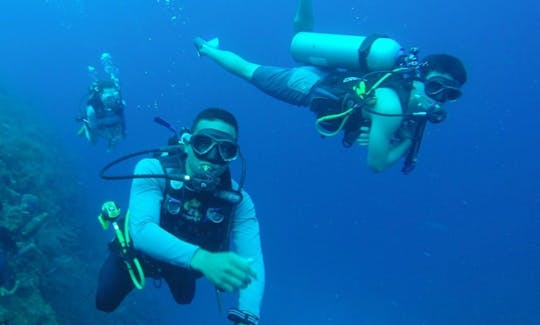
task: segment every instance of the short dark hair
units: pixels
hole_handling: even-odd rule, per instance
[[[198,123],[202,120],[220,120],[232,126],[238,137],[238,124],[236,119],[233,114],[228,111],[224,110],[226,109],[212,107],[211,108],[207,108],[198,113],[198,114],[193,121],[191,129],[192,133],[194,131]]]
[[[434,54],[426,57],[422,62],[423,66],[422,73],[423,80],[430,72],[435,71],[447,74],[451,76],[455,80],[459,83],[459,86],[463,85],[467,79],[467,73],[463,64],[460,60],[453,56],[445,54]]]

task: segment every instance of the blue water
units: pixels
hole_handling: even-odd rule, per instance
[[[540,324],[540,193],[536,182],[540,177],[538,142],[540,136],[538,40],[540,5],[533,1],[388,1],[382,2],[314,1],[315,29],[322,32],[367,34],[376,32],[389,34],[406,47],[419,46],[423,54],[447,52],[463,59],[470,75],[461,100],[448,105],[449,117],[442,125],[429,125],[416,171],[407,176],[401,176],[399,164],[385,173],[375,175],[367,169],[365,148],[343,149],[339,139],[322,139],[315,133],[313,117],[306,111],[271,99],[245,82],[226,73],[209,60],[196,57],[191,41],[194,36],[220,37],[222,47],[233,50],[258,63],[289,66],[294,64],[288,52],[296,1],[277,0],[249,1],[104,1],[19,1],[0,2],[1,43],[0,84],[32,105],[63,141],[63,145],[76,159],[81,190],[87,193],[88,219],[80,220],[100,238],[95,222],[95,210],[102,201],[113,198],[126,205],[130,182],[104,182],[96,174],[105,163],[125,153],[162,145],[169,134],[151,121],[157,114],[180,126],[188,126],[195,114],[204,107],[219,106],[232,110],[239,119],[241,145],[248,162],[247,190],[253,195],[260,220],[267,271],[267,285],[262,311],[263,324]],[[74,121],[89,84],[86,65],[99,66],[99,55],[110,51],[118,66],[127,109],[128,137],[114,153],[106,153],[105,145],[91,146],[75,136],[78,126]],[[132,293],[129,302],[144,294],[155,295],[155,306],[143,307],[160,313],[161,324],[225,324],[224,315],[219,315],[210,285],[201,282],[195,302],[189,307],[176,306],[166,289]],[[129,163],[120,171],[131,172]]]

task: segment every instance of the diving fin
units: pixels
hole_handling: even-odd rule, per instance
[[[216,37],[214,38],[213,38],[207,41],[206,44],[211,47],[215,48],[219,48],[219,39],[220,38]]]
[[[219,48],[219,38],[216,37],[211,39],[207,41],[200,37],[196,37],[193,41],[195,47],[198,55],[200,58],[201,54],[200,51],[202,47],[206,46],[214,48]]]

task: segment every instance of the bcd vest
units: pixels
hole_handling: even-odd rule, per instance
[[[228,250],[229,242],[229,231],[235,204],[215,198],[211,192],[195,192],[190,190],[177,181],[167,180],[166,190],[161,205],[160,226],[178,238],[201,247],[206,250],[213,252]],[[182,153],[176,155],[160,157],[159,159],[166,174],[185,174],[185,157]],[[230,173],[228,169],[220,178],[219,184],[216,190],[232,190],[232,183]]]
[[[107,116],[111,116],[119,114],[123,114],[124,103],[120,98],[120,103],[111,109],[106,110],[100,98],[99,92],[92,92],[87,101],[87,105],[92,106],[98,119],[101,119]]]
[[[349,147],[354,144],[360,133],[360,128],[364,126],[370,127],[371,120],[362,114],[363,108],[368,108],[373,107],[376,101],[374,91],[365,97],[360,97],[355,89],[361,82],[366,89],[371,89],[387,72],[373,73],[369,73],[362,76],[355,76],[346,72],[341,73],[332,73],[323,78],[314,88],[314,93],[310,105],[310,110],[319,118],[326,116],[339,114],[344,112],[354,106],[355,108],[351,113],[343,128],[344,134],[342,142],[344,146]],[[412,87],[412,80],[404,77],[401,73],[393,73],[390,77],[381,82],[377,87],[390,88],[397,92],[404,114],[408,112],[408,103]],[[329,119],[320,124],[325,129],[332,132],[338,129],[342,121],[341,119]]]

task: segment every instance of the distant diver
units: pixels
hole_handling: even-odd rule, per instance
[[[107,142],[109,151],[113,150],[120,141],[126,137],[126,129],[124,113],[126,105],[121,93],[119,76],[117,67],[113,64],[111,55],[108,53],[102,53],[101,58],[103,69],[107,76],[105,79],[99,79],[95,68],[91,66],[88,67],[89,73],[92,80],[86,105],[84,109],[75,120],[83,124],[78,132],[78,136],[85,136],[90,143],[96,143],[98,138],[104,138]]]

